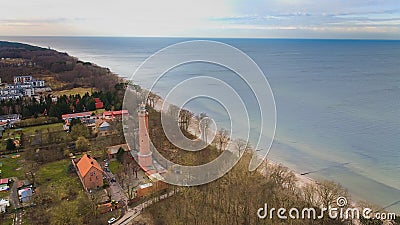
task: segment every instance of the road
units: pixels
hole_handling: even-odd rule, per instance
[[[140,204],[133,208],[129,208],[125,215],[113,224],[120,225],[128,225],[129,223],[130,222],[142,212],[142,210],[159,201],[160,200],[162,200],[172,196],[177,192],[180,190],[175,190],[177,191],[172,191],[168,193],[162,195],[158,197],[156,197],[152,199]]]
[[[118,182],[111,182],[112,179],[116,179],[114,175],[110,172],[107,172],[105,166],[103,169],[108,179],[110,187],[110,191],[112,200],[121,201],[122,201],[126,204],[128,200],[128,198],[125,193],[125,192],[121,186]]]
[[[12,177],[13,181],[14,181],[11,188],[10,199],[12,203],[13,204],[15,209],[17,209],[21,207],[18,196],[18,192],[16,186],[17,186],[18,178],[14,177]],[[21,209],[16,211],[15,220],[15,225],[21,225],[22,221],[22,211]]]

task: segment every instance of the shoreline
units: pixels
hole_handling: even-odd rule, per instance
[[[294,174],[296,178],[296,183],[298,187],[303,187],[309,184],[318,184],[318,181],[310,177],[305,175],[301,175],[301,173],[293,169],[288,167],[282,163],[274,161],[275,160],[269,159],[267,158],[263,160],[262,164],[256,169],[260,174],[264,175],[262,171],[266,168],[263,167],[268,165],[275,166],[282,166],[286,168]],[[165,102],[159,95],[157,100],[154,104],[154,110],[158,111],[159,112],[167,112],[169,106],[173,105],[172,103],[166,102]],[[194,121],[194,123],[198,122],[193,116],[189,124],[188,132],[194,136],[198,138],[202,138],[197,135],[197,132],[199,132],[198,127],[193,124]],[[208,140],[213,140],[215,136],[212,135],[216,133],[216,130],[212,130],[214,131],[208,133],[208,137],[207,135]],[[226,151],[236,152],[232,149],[232,141],[230,141],[227,146]],[[262,166],[266,161],[267,165]],[[255,151],[253,154],[257,154]],[[195,112],[190,111],[193,113]]]
[[[297,178],[305,181],[308,182],[312,181],[313,182],[317,182],[312,178],[307,176],[301,175],[300,174],[300,173],[293,169],[289,167],[285,166],[285,164],[283,163],[274,162],[272,163],[279,164],[280,164],[290,169],[291,171],[295,173]],[[111,73],[112,75],[117,77],[119,81],[124,82],[126,82],[130,80],[126,77],[124,77],[119,74],[115,73],[111,71]],[[267,160],[271,162],[273,160]],[[94,63],[93,63],[95,65],[99,65]],[[71,57],[75,57],[73,56],[71,55]],[[363,199],[362,197],[361,199]]]

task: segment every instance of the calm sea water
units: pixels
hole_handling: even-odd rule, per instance
[[[215,39],[239,48],[250,56],[260,67],[266,75],[274,92],[278,114],[276,137],[269,155],[271,159],[282,163],[299,172],[317,171],[309,175],[314,178],[335,180],[348,188],[355,198],[365,199],[381,206],[387,206],[400,201],[400,41],[315,40],[251,39]],[[167,46],[188,39],[170,38],[122,38],[98,37],[2,37],[3,40],[19,41],[56,49],[108,68],[124,77],[130,77],[138,66],[150,55]],[[158,83],[158,93],[162,94],[179,81],[205,73],[217,77],[222,77],[235,85],[234,76],[229,76],[231,72],[223,68],[212,65],[193,65],[173,70]],[[188,108],[198,112],[205,111],[212,115],[223,125],[226,118],[225,113],[216,105],[199,100],[195,103],[187,104]],[[386,209],[400,213],[400,205],[396,204]],[[150,84],[146,82],[153,78],[135,80],[145,87]]]

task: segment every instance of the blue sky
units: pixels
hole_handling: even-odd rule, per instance
[[[155,1],[157,0],[129,1],[112,0],[114,1],[71,0],[67,1],[41,0],[23,2],[19,1],[6,1],[0,0],[0,35],[4,36],[15,35],[59,35],[66,36],[70,35],[87,36],[181,36],[204,37],[246,37],[269,38],[345,38],[378,39],[400,39],[400,7],[399,0],[268,0],[233,0],[229,1],[205,0],[192,2],[185,0]]]

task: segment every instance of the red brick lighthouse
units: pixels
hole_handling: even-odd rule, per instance
[[[148,113],[146,109],[145,103],[141,103],[139,107],[138,113],[139,127],[139,149],[138,158],[139,164],[144,170],[145,171],[151,170],[153,167],[152,157],[152,153],[150,150],[150,141],[148,131]]]

